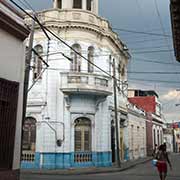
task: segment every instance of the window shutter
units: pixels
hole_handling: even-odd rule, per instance
[[[81,138],[82,134],[81,136],[81,131],[76,130],[75,133],[75,151],[81,151]]]
[[[84,131],[84,150],[86,151],[90,151],[90,132],[88,131]]]

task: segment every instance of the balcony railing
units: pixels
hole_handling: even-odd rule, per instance
[[[35,152],[33,151],[22,151],[22,161],[24,161],[33,162],[35,159]]]
[[[62,72],[64,73],[60,73],[61,81],[60,89],[64,92],[73,94],[73,93],[92,94],[103,95],[107,95],[105,96],[112,94],[112,83],[111,78],[101,75],[85,73],[80,73],[70,72],[66,73]]]
[[[79,163],[92,162],[92,152],[75,152],[74,157],[74,161],[75,163]]]

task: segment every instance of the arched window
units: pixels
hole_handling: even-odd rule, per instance
[[[36,121],[35,119],[31,117],[27,117],[25,120],[23,127],[23,139],[22,144],[23,150],[35,151],[36,134]]]
[[[36,80],[39,76],[42,70],[42,62],[40,58],[41,54],[42,56],[43,51],[43,47],[41,45],[37,45],[34,47],[35,51],[39,54],[37,55],[35,52],[34,55],[33,72],[33,80]]]
[[[82,9],[82,0],[73,0],[73,8],[80,9]]]
[[[76,52],[72,51],[71,53],[71,57],[73,61],[71,63],[71,68],[70,66],[71,71],[80,72],[81,70],[81,59],[80,54],[79,56]],[[77,51],[77,52],[81,54],[81,48],[79,44],[74,44],[72,47],[73,49]]]
[[[94,47],[91,46],[88,48],[88,60],[90,61],[88,62],[88,72],[93,72],[94,69],[93,69],[93,65],[91,63],[94,63]],[[92,62],[90,63],[90,62]]]
[[[86,2],[87,8],[86,6],[87,10],[92,11],[93,9],[93,0],[87,0],[87,4]]]
[[[79,118],[75,120],[75,152],[90,152],[91,150],[91,121],[89,119],[85,118]]]
[[[62,7],[62,0],[58,0],[58,4],[57,4],[59,9],[63,8]]]

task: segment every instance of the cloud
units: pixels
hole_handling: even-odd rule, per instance
[[[175,100],[179,98],[180,98],[180,92],[175,90],[172,90],[170,91],[166,94],[162,95],[161,98],[162,100],[166,100],[170,101],[171,100]]]

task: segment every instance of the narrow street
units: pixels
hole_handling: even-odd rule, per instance
[[[21,180],[66,180],[91,180],[110,180],[108,179],[115,180],[159,180],[157,171],[156,170],[151,164],[151,162],[147,162],[147,163],[136,166],[134,168],[121,172],[113,173],[109,173],[85,175],[70,175],[66,176],[56,175],[26,175],[21,174]],[[180,178],[180,173],[179,169],[180,165],[180,154],[175,154],[170,157],[173,165],[173,170],[171,171],[169,171],[168,175],[167,180],[179,180]]]

